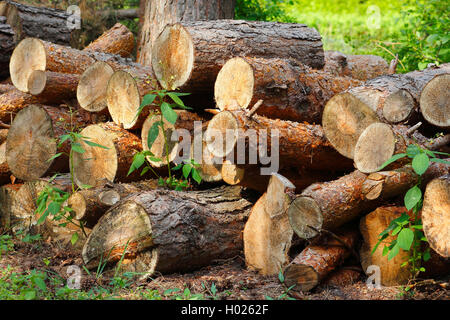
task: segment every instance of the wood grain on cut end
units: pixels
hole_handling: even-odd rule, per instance
[[[378,121],[376,114],[366,105],[361,101],[349,93],[343,93],[335,96],[326,104],[323,114],[322,123],[325,134],[327,138],[333,146],[339,153],[348,158],[353,159],[355,146],[360,135],[366,127],[373,123]]]
[[[243,58],[237,57],[227,61],[220,71],[217,77],[214,90],[215,92],[215,98],[217,106],[220,110],[227,110],[244,109],[248,107],[252,99],[253,95],[254,77],[252,67]]]
[[[114,72],[113,68],[109,64],[99,61],[92,65],[81,75],[77,89],[77,99],[81,107],[86,110],[92,112],[98,112],[103,110],[107,107],[106,96],[108,83]]]
[[[440,255],[447,258],[450,257],[450,175],[448,174],[434,180],[428,184],[425,193],[422,214],[423,227],[425,235],[431,247]]]
[[[87,138],[88,141],[98,144],[109,149],[107,149],[94,146],[90,146],[83,141],[80,142],[85,152],[81,153],[74,152],[73,157],[73,167],[75,183],[80,187],[87,185],[95,187],[105,184],[108,181],[114,181],[118,167],[118,162],[116,149],[113,141],[110,135],[101,127],[97,125],[90,125],[81,131],[81,135]]]
[[[12,82],[17,89],[23,92],[28,92],[28,80],[31,74],[36,70],[45,71],[46,69],[46,51],[42,43],[39,39],[32,38],[28,38],[21,41],[14,50],[10,62],[10,74]]]
[[[27,83],[28,91],[29,93],[33,95],[37,95],[41,94],[44,90],[46,85],[47,79],[46,72],[41,70],[34,70],[30,75],[28,79],[28,85]]]
[[[315,200],[309,197],[300,196],[295,199],[289,206],[288,213],[289,219],[291,226],[296,234],[302,239],[310,239],[316,236],[321,229],[323,222],[323,218],[322,213],[320,208],[317,204]]]
[[[182,25],[177,23],[178,24],[167,25],[155,41],[152,48],[152,64],[156,77],[163,88],[169,90],[173,90],[182,86],[188,81],[192,71],[194,63],[194,47],[192,39],[187,30]]]
[[[292,264],[287,267],[284,272],[285,282],[288,287],[296,286],[295,287],[296,290],[305,292],[309,291],[315,287],[319,284],[319,274],[315,271],[313,267],[306,265],[298,264],[300,265]]]
[[[357,169],[364,173],[371,173],[377,171],[381,166],[384,163],[391,158],[395,151],[395,136],[390,126],[382,123],[374,123],[367,127],[361,134],[355,147],[354,158]]]
[[[201,145],[197,145],[194,137],[194,141],[191,145],[191,159],[193,159],[200,165],[197,169],[198,172],[203,181],[210,182],[217,182],[223,180],[223,166],[209,151],[207,147],[206,143],[202,138]],[[201,150],[196,149],[201,147]]]
[[[398,123],[407,120],[415,109],[416,103],[412,96],[407,90],[401,89],[387,96],[384,102],[383,111],[383,115],[386,120],[390,123]]]
[[[45,110],[35,105],[31,105],[20,111],[16,116],[9,130],[8,137],[6,143],[6,156],[8,164],[13,174],[18,178],[27,181],[38,179],[43,176],[50,167],[53,161],[47,161],[56,154],[57,146],[53,130],[52,120]]]
[[[424,88],[420,97],[420,107],[422,114],[427,121],[432,124],[439,127],[450,128],[450,73],[438,75],[429,82]]]
[[[221,172],[223,181],[228,184],[231,185],[235,185],[239,184],[244,181],[245,173],[245,168],[242,167],[236,164],[232,163],[228,160],[225,160],[222,166]]]
[[[231,112],[227,111],[223,111],[212,118],[209,123],[207,129],[205,133],[205,140],[207,144],[208,149],[214,156],[219,157],[224,157],[234,150],[237,141],[239,125],[237,120]]]
[[[111,77],[108,83],[107,90],[107,104],[109,112],[114,122],[125,129],[130,129],[134,127],[137,121],[137,115],[141,101],[137,84],[134,78],[128,73],[124,71],[116,71]]]

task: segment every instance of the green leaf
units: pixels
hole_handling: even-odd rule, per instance
[[[406,152],[407,156],[412,159],[413,158],[421,152],[419,147],[417,145],[411,144],[409,145],[408,146]]]
[[[201,183],[202,179],[200,175],[196,169],[194,168],[192,171],[192,177],[194,180],[195,181],[199,184]]]
[[[183,176],[187,179],[192,169],[192,166],[188,164],[184,164],[186,165],[183,165],[183,170],[182,168]]]
[[[40,289],[43,291],[46,291],[47,289],[47,287],[43,279],[39,277],[35,277],[34,280],[35,285]]]
[[[79,236],[77,232],[76,232],[72,235],[71,240],[71,244],[74,245],[75,245],[79,238]]]
[[[406,156],[408,154],[404,153],[400,153],[393,156],[379,167],[377,170],[378,171],[382,170],[384,168],[390,164]]]
[[[185,106],[183,102],[179,97],[179,96],[172,92],[168,92],[167,94],[177,105],[181,106]]]
[[[420,153],[414,157],[412,162],[412,166],[415,172],[419,175],[420,175],[424,174],[427,170],[429,166],[430,162],[429,157],[424,153]]]
[[[427,249],[424,254],[423,257],[423,261],[427,262],[431,257],[430,250],[431,249]]]
[[[61,156],[63,153],[61,152],[62,153],[58,153],[53,156],[46,161],[49,162]]]
[[[164,186],[165,183],[163,178],[161,176],[158,180],[158,185],[160,186]]]
[[[436,158],[432,158],[431,161],[434,162],[441,163],[445,164],[450,165],[450,161],[449,161],[442,159]]]
[[[143,107],[144,107],[148,105],[152,104],[157,96],[158,95],[152,94],[146,94],[143,98],[140,106]]]
[[[414,238],[414,233],[411,229],[407,228],[404,228],[398,235],[397,239],[399,247],[406,251],[409,251],[413,242]]]
[[[384,246],[383,250],[382,255],[385,256],[389,253],[389,247],[388,246]]]
[[[159,128],[161,124],[162,123],[158,121],[154,123],[153,122],[152,126],[148,132],[147,141],[148,150],[149,148],[150,150],[154,142],[157,138],[159,133]]]
[[[399,246],[397,242],[389,252],[388,257],[388,261],[389,261],[395,257],[399,252],[400,247]]]
[[[60,204],[56,202],[51,202],[48,207],[48,211],[53,215],[55,215],[59,212],[61,208],[61,204]]]
[[[42,216],[38,219],[37,224],[37,225],[41,225],[45,220],[49,214],[49,212],[47,209]]]
[[[144,164],[145,160],[145,156],[141,153],[136,153],[133,159],[132,165],[131,166],[127,175],[129,175],[134,171],[138,169]]]
[[[86,152],[85,151],[83,147],[82,147],[80,143],[75,143],[73,144],[72,145],[72,151],[82,154]]]
[[[418,186],[417,185],[408,190],[404,198],[405,207],[409,210],[411,210],[411,209],[418,204],[421,199],[422,195],[422,192]]]
[[[279,278],[280,283],[284,283],[284,276],[281,270],[278,275],[278,280]]]
[[[393,230],[392,235],[393,236],[397,235],[402,229],[402,228],[401,224],[400,226],[398,226]]]
[[[176,123],[177,117],[177,113],[172,109],[168,103],[164,102],[163,102],[161,106],[161,112],[163,116],[169,123],[174,124]]]
[[[181,163],[176,166],[172,168],[172,171],[176,171],[182,168],[183,166],[183,164]]]
[[[105,149],[108,149],[106,150],[111,149],[107,147],[93,142],[87,140],[83,140],[86,144],[92,147],[97,147]]]
[[[28,291],[23,291],[25,292],[24,297],[25,300],[34,300],[36,297],[36,291],[34,290],[26,290]]]

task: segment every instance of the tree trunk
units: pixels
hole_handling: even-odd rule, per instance
[[[89,138],[88,141],[101,145],[102,147],[88,145],[84,141],[80,142],[85,151],[83,154],[78,153],[74,153],[73,161],[74,179],[79,188],[85,185],[96,187],[102,186],[109,182],[118,181],[125,182],[146,178],[140,176],[137,171],[128,177],[127,174],[132,164],[134,155],[138,152],[142,151],[142,144],[140,139],[135,135],[121,128],[113,123],[109,122],[88,126],[80,132],[82,136]]]
[[[75,128],[84,126],[88,121],[79,112],[74,115],[70,115],[67,110],[51,107],[42,107],[35,105],[30,105],[19,112],[12,123],[8,135],[6,143],[6,158],[11,171],[18,178],[25,181],[30,181],[35,180],[47,174],[58,172],[67,172],[68,168],[68,155],[70,152],[70,146],[68,142],[63,143],[61,147],[57,147],[60,136],[67,133],[73,125]],[[49,161],[49,160],[58,153],[62,153],[60,158]]]
[[[289,261],[288,253],[291,246],[293,236],[293,232],[288,220],[287,210],[295,192],[295,186],[288,180],[282,176],[277,174],[273,174],[270,179],[269,185],[266,192],[256,203],[253,207],[243,232],[245,260],[247,267],[258,272],[263,275],[276,275]]]
[[[382,200],[389,199],[404,193],[418,181],[418,176],[410,165],[400,169],[375,173],[366,175],[357,170],[337,180],[323,183],[315,183],[303,191],[292,203],[288,212],[291,225],[298,236],[303,239],[309,239],[315,237],[321,229],[333,230],[356,218],[361,214],[378,207]],[[424,183],[449,172],[450,167],[442,163],[433,163],[421,179]]]
[[[222,110],[228,110],[243,109],[256,104],[259,100],[263,100],[263,104],[258,110],[258,114],[271,118],[296,121],[300,122],[321,123],[323,109],[326,103],[336,94],[346,90],[352,86],[358,86],[362,82],[346,77],[339,77],[323,71],[314,69],[294,62],[276,58],[270,59],[262,58],[238,57],[228,60],[217,76],[215,84],[215,98],[218,108]]]
[[[450,175],[448,174],[440,177],[429,183],[426,188],[422,212],[422,217],[424,232],[432,249],[433,249],[440,255],[446,258],[450,257]]]
[[[138,43],[137,61],[142,64],[148,66],[152,66],[152,47],[156,39],[163,30],[166,25],[178,22],[182,22],[204,20],[233,19],[234,15],[235,0],[204,0],[192,2],[184,0],[169,1],[167,0],[158,0],[154,1],[146,0],[141,0],[141,7],[142,15],[140,21],[140,28],[138,38]]]
[[[272,159],[279,155],[279,162],[281,166],[289,166],[306,169],[319,170],[332,168],[336,170],[353,168],[352,162],[338,155],[326,139],[321,126],[317,125],[310,125],[280,120],[274,120],[258,115],[250,115],[242,110],[222,111],[210,120],[206,134],[206,139],[209,149],[215,157],[228,157],[242,146],[249,147],[249,155],[256,155],[263,147],[267,147],[266,155],[270,147]],[[241,164],[245,159],[246,152],[239,150],[237,163]],[[271,142],[279,135],[279,150],[275,150],[277,145]],[[225,139],[223,133],[227,133],[233,139]],[[255,141],[256,136],[258,139],[259,147]],[[257,159],[250,159],[251,162]]]
[[[6,18],[0,16],[0,80],[8,77],[9,73],[9,63],[10,57],[14,49],[16,43],[14,35],[14,32],[10,26],[6,21]]]
[[[355,247],[360,235],[355,231],[346,231],[338,234],[340,241],[334,238],[328,239],[322,244],[313,244],[308,246],[285,268],[284,272],[285,282],[288,287],[296,286],[292,289],[300,291],[309,291],[315,287],[333,271],[342,264],[345,260],[352,253],[351,249]]]
[[[450,97],[449,93],[450,89],[450,73],[445,73],[447,74],[438,75],[428,82],[422,91],[420,98],[420,109],[423,116],[429,123],[438,127],[450,129]]]
[[[146,191],[154,190],[158,188],[158,182],[155,180],[148,180],[129,184],[115,184],[98,188],[81,190],[71,195],[68,201],[68,205],[73,209],[75,214],[74,218],[84,223],[86,227],[93,228],[98,221],[106,212],[110,208],[117,203],[131,194]]]
[[[380,122],[396,123],[412,121],[418,109],[420,94],[427,83],[437,75],[450,72],[450,64],[444,64],[437,68],[432,67],[421,71],[416,71],[405,74],[397,74],[379,77],[368,81],[360,87],[352,88],[347,91],[334,96],[326,105],[323,114],[322,123],[326,135],[331,144],[343,155],[353,159],[355,146],[360,135],[368,126],[375,122]]]
[[[125,58],[131,56],[135,46],[135,41],[133,33],[125,26],[120,23],[116,23],[113,27],[105,32],[97,39],[84,48],[84,50],[88,50],[112,54],[119,55]]]
[[[430,143],[427,138],[416,131],[411,132],[410,128],[400,125],[392,126],[382,123],[374,123],[367,127],[361,134],[355,147],[354,156],[355,165],[357,169],[364,173],[370,173],[375,172],[388,160],[395,154],[406,153],[408,145],[417,144],[426,149],[432,150],[436,150],[450,143],[450,134],[435,139]],[[390,168],[398,167],[405,161],[396,161]]]
[[[157,272],[164,273],[193,270],[212,263],[215,259],[224,259],[232,257],[241,253],[243,248],[242,231],[249,214],[252,204],[243,197],[243,190],[239,187],[223,187],[204,191],[192,192],[179,192],[163,190],[156,190],[133,195],[129,197],[108,211],[100,220],[93,230],[83,250],[83,260],[90,269],[96,267],[101,257],[110,261],[117,262],[127,247],[122,264],[123,270],[143,273],[141,279],[148,278]]]
[[[74,46],[78,43],[79,33],[75,28],[71,29],[69,22],[70,14],[66,13],[65,11],[42,7],[34,7],[7,0],[0,1],[0,16],[6,17],[7,23],[11,26],[15,33],[17,42],[28,37],[33,37],[59,44]]]
[[[36,70],[30,74],[27,87],[29,93],[36,96],[41,101],[45,101],[45,103],[59,103],[65,100],[69,100],[75,97],[76,90],[78,85],[79,75]]]
[[[324,64],[324,57],[320,34],[316,30],[301,24],[294,24],[254,21],[226,20],[186,22],[182,24],[167,25],[156,40],[152,49],[152,64],[157,78],[163,88],[171,90],[178,88],[185,92],[206,94],[213,91],[214,82],[221,68],[228,59],[237,56],[247,56],[267,58],[291,58],[311,67],[321,69]]]

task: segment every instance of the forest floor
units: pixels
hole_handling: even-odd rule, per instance
[[[41,240],[28,243],[10,239],[9,249],[0,256],[0,300],[17,299],[77,300],[106,299],[143,299],[152,300],[175,299],[181,300],[196,299],[211,299],[253,300],[276,299],[320,300],[402,300],[407,299],[450,300],[450,292],[449,279],[424,283],[406,291],[404,286],[394,287],[383,287],[379,289],[370,289],[365,285],[366,277],[362,275],[352,283],[344,286],[320,286],[308,293],[301,293],[287,290],[277,276],[263,277],[252,271],[246,270],[244,258],[240,256],[217,262],[194,272],[182,274],[161,275],[143,282],[135,281],[125,275],[114,277],[114,270],[104,272],[93,270],[88,274],[82,267],[82,259],[76,251],[66,248],[60,248],[52,244]],[[68,268],[73,265],[80,266],[81,273],[80,290],[70,289],[65,285],[69,277]]]

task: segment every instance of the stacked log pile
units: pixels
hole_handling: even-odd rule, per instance
[[[450,64],[404,74],[394,74],[382,58],[371,56],[346,56],[337,52],[324,52],[320,34],[307,25],[229,20],[231,12],[211,13],[211,19],[222,18],[227,20],[181,21],[176,12],[161,25],[146,18],[140,34],[139,64],[129,58],[134,48],[134,37],[126,27],[118,24],[81,51],[70,47],[69,34],[44,36],[31,27],[22,29],[9,25],[14,13],[23,26],[30,24],[26,14],[33,8],[4,1],[0,5],[0,65],[9,64],[10,81],[0,85],[0,226],[42,233],[56,240],[68,241],[76,230],[49,222],[42,228],[36,227],[36,199],[50,184],[71,195],[64,204],[71,208],[73,220],[86,226],[78,247],[87,268],[94,268],[103,260],[111,267],[120,262],[122,271],[138,272],[143,280],[158,273],[187,272],[243,253],[248,268],[268,277],[283,272],[287,286],[303,291],[311,290],[320,284],[344,282],[359,277],[358,271],[346,269],[346,264],[361,265],[365,273],[372,264],[380,266],[383,285],[400,284],[411,277],[402,266],[406,252],[389,262],[378,252],[371,254],[379,233],[404,211],[401,200],[407,190],[420,181],[410,164],[398,162],[379,172],[379,167],[393,155],[403,153],[411,143],[435,152],[448,150],[450,135],[445,133],[450,127]],[[442,260],[449,257],[450,223],[449,158],[432,164],[420,180],[426,190],[422,213],[424,233],[429,241],[435,263],[429,271],[439,276],[450,265]],[[154,158],[168,159],[173,164],[186,145],[188,150],[184,156],[197,162],[202,185],[190,181],[191,191],[172,191],[152,178],[152,171],[164,176],[168,165]],[[175,124],[165,121],[153,104],[140,111],[144,97],[148,92],[178,91],[192,93],[186,103],[192,110],[178,110]],[[142,151],[152,152],[147,158],[152,170],[129,173],[135,154]],[[160,131],[150,149],[147,142],[155,122],[164,122],[165,132]],[[84,152],[72,152],[67,136],[74,131],[83,137],[77,144]],[[172,136],[171,144],[165,146],[165,136]],[[73,173],[54,180],[51,175]],[[49,19],[60,19],[58,15],[48,12]],[[156,14],[149,5],[146,15]],[[292,256],[291,247],[300,253]]]

